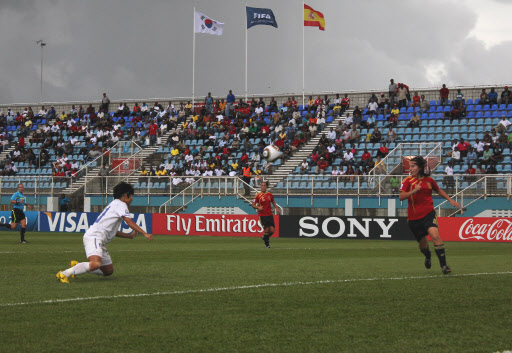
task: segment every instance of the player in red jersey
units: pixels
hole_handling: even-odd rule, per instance
[[[273,217],[272,212],[272,204],[277,212],[280,213],[280,209],[278,208],[273,196],[271,193],[266,191],[268,187],[268,181],[262,181],[260,187],[261,192],[257,194],[251,204],[253,208],[257,209],[260,221],[264,229],[264,235],[262,238],[265,244],[266,248],[270,248],[269,239],[275,231],[275,226]]]
[[[440,236],[435,211],[433,205],[432,190],[436,191],[439,195],[449,201],[452,206],[460,209],[460,204],[451,199],[449,195],[438,187],[437,183],[425,172],[426,160],[420,156],[410,159],[410,176],[406,178],[403,182],[399,192],[399,201],[408,200],[408,225],[419,243],[419,249],[425,256],[424,264],[427,269],[431,269],[431,254],[426,235],[430,236],[434,244],[434,248],[439,260],[443,274],[451,273],[451,269],[446,263],[446,258],[444,244]]]

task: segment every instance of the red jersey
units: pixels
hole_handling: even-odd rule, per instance
[[[272,212],[271,205],[272,204],[274,200],[273,195],[269,192],[259,192],[255,197],[253,201],[254,204],[258,204],[259,206],[263,206],[263,210],[258,210],[258,215],[261,216],[272,216]]]
[[[153,124],[149,126],[149,134],[152,135],[157,135],[158,129],[158,125],[154,124]]]
[[[432,195],[432,190],[436,191],[440,190],[437,184],[431,177],[425,177],[420,179],[410,176],[403,181],[400,191],[411,192],[418,183],[422,187],[417,193],[408,198],[408,220],[415,220],[423,218],[434,210]]]

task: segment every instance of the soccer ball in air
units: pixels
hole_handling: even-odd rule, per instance
[[[263,151],[262,156],[268,162],[272,162],[279,158],[280,157],[282,153],[280,152],[278,148],[273,145],[268,145],[270,146],[265,147]]]

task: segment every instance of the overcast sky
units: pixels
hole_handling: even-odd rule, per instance
[[[105,90],[111,99],[165,97],[188,97],[192,95],[192,64],[193,8],[225,24],[223,36],[196,34],[196,96],[203,97],[209,90],[214,95],[224,95],[231,88],[237,96],[243,96],[245,89],[245,1],[235,0],[214,1],[210,0],[0,0],[0,63],[1,67],[0,104],[40,101],[40,47],[34,42],[41,38],[47,42],[44,52],[44,100],[53,102],[97,100]],[[324,13],[327,28],[324,32],[312,27],[305,27],[305,91],[330,91],[386,88],[390,77],[414,87],[435,87],[443,83],[450,85],[473,85],[510,83],[512,44],[512,1],[502,0],[385,0],[310,0],[305,3]],[[256,26],[248,31],[249,54],[248,87],[249,94],[302,93],[302,2],[295,0],[256,0],[247,2],[249,6],[271,8],[280,27]]]

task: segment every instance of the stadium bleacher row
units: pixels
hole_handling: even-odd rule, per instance
[[[420,114],[421,126],[413,128],[405,126],[417,108],[409,107],[402,107],[398,116],[398,124],[394,129],[398,138],[387,145],[391,151],[399,142],[442,142],[443,154],[443,163],[437,168],[436,173],[442,173],[450,158],[446,156],[452,147],[454,139],[463,139],[473,144],[476,139],[483,139],[486,132],[490,132],[499,122],[502,117],[512,117],[512,104],[479,105],[479,100],[467,99],[466,103],[467,113],[466,117],[451,121],[445,115],[452,109],[450,105],[441,105],[440,101],[430,101],[430,107],[426,113]],[[275,124],[267,106],[260,121],[254,113],[239,119],[233,119],[227,124],[216,130],[212,128],[213,124],[201,124],[201,118],[193,117],[187,120],[184,127],[190,123],[199,129],[203,128],[214,136],[217,144],[224,134],[229,137],[227,146],[232,146],[233,136],[237,134],[244,123],[250,124],[255,122],[262,125],[269,125],[271,130],[277,126],[291,121],[291,114],[284,114],[283,119]],[[148,119],[138,119],[138,115],[132,113],[122,118],[109,111],[110,124],[119,124],[122,131],[119,141],[131,139],[130,132],[132,128],[140,131],[138,137],[142,146],[146,147],[146,140]],[[240,160],[246,151],[251,161],[261,150],[261,146],[271,143],[269,133],[263,136],[250,138],[249,142],[251,146],[249,150],[242,142],[238,148],[230,150],[228,158],[223,159],[223,167],[228,169],[231,164]],[[155,152],[175,166],[174,170],[185,171],[186,167],[183,162],[182,150],[178,156],[171,155],[173,143],[170,139],[168,144],[164,140]],[[373,129],[360,128],[361,139],[355,145],[355,158],[357,163],[366,147],[374,159],[381,143],[372,144],[367,140]],[[51,164],[38,168],[25,162],[17,162],[18,175],[23,176],[29,175],[42,176],[52,175]],[[297,105],[299,118],[295,125],[294,134],[301,134],[302,143],[306,142],[306,136],[308,132],[308,106]],[[79,143],[73,147],[72,153],[67,157],[79,162],[80,168],[85,164],[87,157],[82,151],[88,148],[87,136],[81,135],[76,137]],[[510,146],[504,146],[503,159],[496,167],[498,173],[512,173]],[[185,145],[198,148],[207,146],[208,139],[188,136],[186,130],[179,134]],[[325,173],[331,173],[333,166],[345,170],[341,152],[348,145],[337,149],[331,164]],[[381,130],[384,138],[389,114],[377,114],[375,125]],[[41,130],[49,120],[37,116],[30,128],[30,132]],[[64,129],[51,139],[56,142],[60,138],[67,142],[74,134],[69,133],[68,129]],[[7,125],[5,130],[11,132],[13,144],[18,141],[18,125]],[[200,157],[205,160],[216,157],[215,146],[209,147]],[[325,126],[337,118],[332,109],[333,105],[326,109]],[[44,144],[25,142],[25,148],[33,150],[37,156]],[[88,129],[92,129],[88,114],[70,119],[81,125],[86,120]],[[318,181],[317,187],[325,189],[336,187],[331,181]],[[49,148],[50,163],[56,161],[58,157],[56,148]],[[293,180],[293,188],[311,187],[298,180]],[[454,173],[465,173],[464,165],[454,165]],[[309,160],[311,167],[307,174],[315,174],[315,168],[310,157]],[[368,109],[363,109],[363,122],[368,119]],[[292,140],[288,138],[282,148],[289,148]],[[158,189],[170,186],[156,183],[152,186]],[[277,160],[274,164],[274,168],[279,167],[284,160]],[[229,129],[234,125],[237,132],[231,135]],[[292,175],[300,174],[300,167],[296,167]],[[344,183],[343,187],[353,188],[352,183]],[[139,183],[140,188],[148,187],[149,184]],[[92,130],[90,136],[98,134],[98,130]],[[163,124],[164,120],[157,118],[158,123]],[[319,128],[318,134],[327,132]],[[97,146],[103,146],[102,141],[98,141]],[[400,163],[395,158],[391,163]],[[278,183],[278,188],[286,185]],[[10,185],[5,180],[3,185]],[[124,124],[119,123],[124,118]]]

